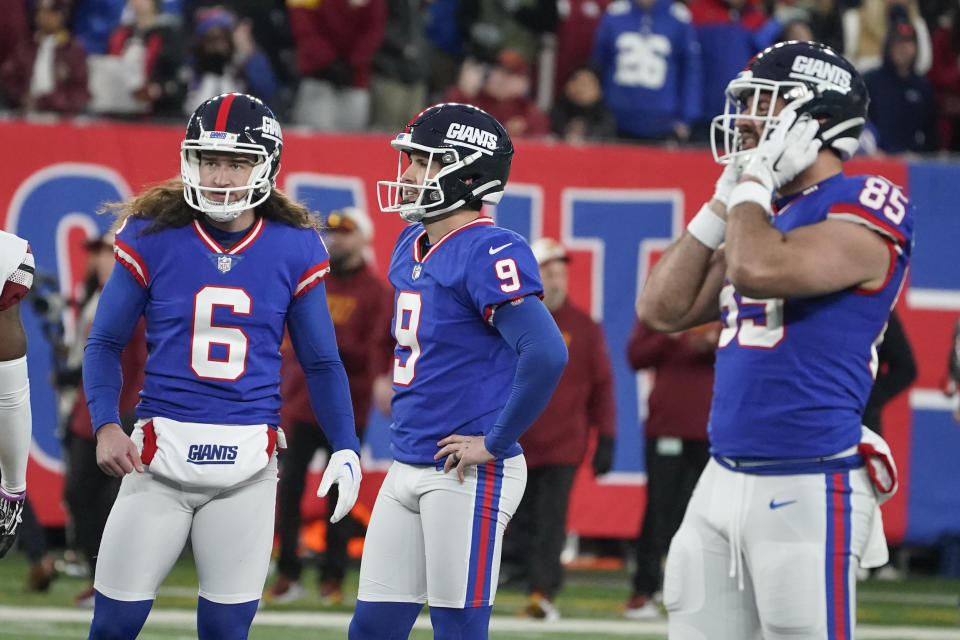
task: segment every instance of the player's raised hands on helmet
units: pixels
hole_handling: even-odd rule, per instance
[[[458,478],[461,483],[466,479],[464,473],[467,466],[482,464],[494,460],[495,456],[488,451],[485,446],[484,436],[451,435],[444,438],[437,443],[440,449],[434,456],[435,461],[446,457],[443,470],[445,474],[455,467],[457,471]]]
[[[339,496],[330,518],[331,524],[339,521],[349,513],[357,500],[362,476],[359,458],[356,452],[351,449],[342,449],[334,452],[330,458],[321,480],[317,493],[318,497],[325,497],[334,483],[338,484]]]
[[[135,470],[142,473],[144,469],[138,449],[131,439],[117,423],[108,423],[101,426],[96,432],[96,457],[99,468],[108,475],[116,477],[121,477]]]
[[[755,178],[771,191],[778,189],[789,182],[814,163],[823,142],[817,138],[820,123],[806,114],[798,115],[793,106],[786,106],[778,114],[779,120],[774,131],[767,140],[763,141],[752,154],[743,171],[743,178]]]
[[[719,178],[715,184],[715,191],[710,201],[711,209],[721,218],[726,219],[726,213],[730,194],[741,178],[743,171],[743,165],[735,159],[733,161],[725,165],[724,169]]]

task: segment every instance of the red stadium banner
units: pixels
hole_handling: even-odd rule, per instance
[[[582,146],[519,141],[506,196],[489,215],[532,240],[545,236],[559,239],[572,253],[570,284],[572,300],[603,322],[614,369],[618,412],[618,438],[613,473],[597,482],[587,472],[579,475],[572,502],[569,526],[584,536],[633,537],[638,533],[643,511],[643,380],[628,368],[623,350],[634,319],[633,302],[649,262],[711,194],[719,169],[708,152],[618,145]],[[70,298],[84,278],[83,239],[101,233],[112,221],[96,212],[104,202],[122,199],[179,173],[180,128],[122,124],[35,124],[13,121],[0,123],[0,139],[11,153],[0,180],[0,226],[31,241],[39,274],[51,276],[36,293]],[[956,225],[947,196],[960,177],[957,167],[906,164],[895,160],[864,161],[850,162],[849,173],[878,173],[905,187],[925,209],[917,217],[918,237],[929,242],[918,248],[909,287],[899,305],[921,372],[913,393],[900,396],[885,410],[885,430],[902,472],[901,492],[883,508],[890,539],[928,540],[945,530],[960,528],[960,497],[946,495],[944,475],[932,475],[924,461],[914,462],[916,450],[934,458],[941,449],[931,445],[930,437],[960,445],[960,435],[947,432],[948,406],[940,391],[952,323],[960,307],[960,288],[950,243],[938,237],[938,227]],[[354,136],[308,134],[290,130],[286,136],[279,182],[290,195],[322,213],[350,204],[369,210],[375,223],[374,257],[379,273],[385,274],[394,241],[403,224],[398,217],[378,213],[376,182],[395,179],[398,158],[384,135]],[[69,336],[74,322],[70,310],[43,316],[25,307],[34,420],[34,448],[28,484],[40,520],[47,525],[62,524],[62,467],[57,436],[56,394],[48,383],[56,358],[46,335],[62,322]],[[373,420],[366,439],[365,462],[375,471],[387,456],[385,420]],[[368,473],[361,499],[370,508],[378,482],[376,473]]]

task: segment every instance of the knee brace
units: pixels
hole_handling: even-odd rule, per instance
[[[216,603],[200,596],[198,603],[197,614],[198,640],[247,640],[249,630],[258,607],[259,600],[253,600],[248,602],[233,604],[226,604]]]
[[[349,628],[348,635],[349,640],[406,640],[423,605],[418,603],[388,602],[370,602],[358,600]]]
[[[94,612],[88,640],[135,640],[143,626],[153,604],[153,600],[134,601],[123,601],[111,599],[97,591],[95,595]]]
[[[436,640],[486,640],[488,636],[488,630],[492,606],[483,606],[485,607],[458,608],[430,607],[430,614]]]

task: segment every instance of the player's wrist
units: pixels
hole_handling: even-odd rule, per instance
[[[745,179],[732,191],[729,206],[729,211],[733,211],[735,207],[745,203],[752,203],[760,206],[768,214],[772,214],[772,208],[771,201],[772,197],[771,190],[767,185],[757,181]]]
[[[726,226],[725,220],[719,215],[714,210],[709,204],[704,204],[687,226],[687,231],[700,242],[712,250],[716,250],[724,241]]]
[[[115,437],[115,434],[121,434],[126,436],[126,434],[119,423],[115,422],[108,422],[101,425],[94,430],[94,438],[98,443],[105,438],[111,438]]]

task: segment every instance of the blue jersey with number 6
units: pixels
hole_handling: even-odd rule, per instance
[[[185,226],[144,233],[153,220],[130,216],[115,237],[115,256],[147,290],[146,319],[148,352],[145,380],[137,411],[140,417],[162,416],[181,421],[220,424],[278,424],[281,399],[279,392],[280,347],[288,308],[293,301],[321,281],[329,270],[328,254],[317,232],[260,218],[235,246],[225,251],[197,220]]]
[[[878,176],[846,176],[841,173],[778,203],[773,225],[783,233],[830,219],[863,225],[880,235],[887,242],[891,263],[884,283],[875,290],[852,288],[821,296],[781,299],[753,299],[741,294],[727,281],[720,294],[722,328],[716,360],[716,376],[709,431],[713,454],[735,458],[805,459],[836,454],[859,443],[861,436],[861,417],[878,369],[877,351],[890,313],[904,281],[913,244],[913,213],[904,194],[897,186]]]
[[[516,371],[517,355],[494,328],[496,306],[530,295],[543,293],[537,263],[524,237],[494,225],[490,218],[479,218],[445,235],[431,247],[426,245],[427,236],[422,224],[411,225],[400,234],[392,256],[388,277],[396,290],[392,331],[397,343],[394,362],[391,439],[393,458],[409,464],[433,464],[438,440],[451,434],[486,435],[508,399]],[[520,454],[520,446],[515,444],[507,456]],[[464,394],[464,382],[472,383]]]

